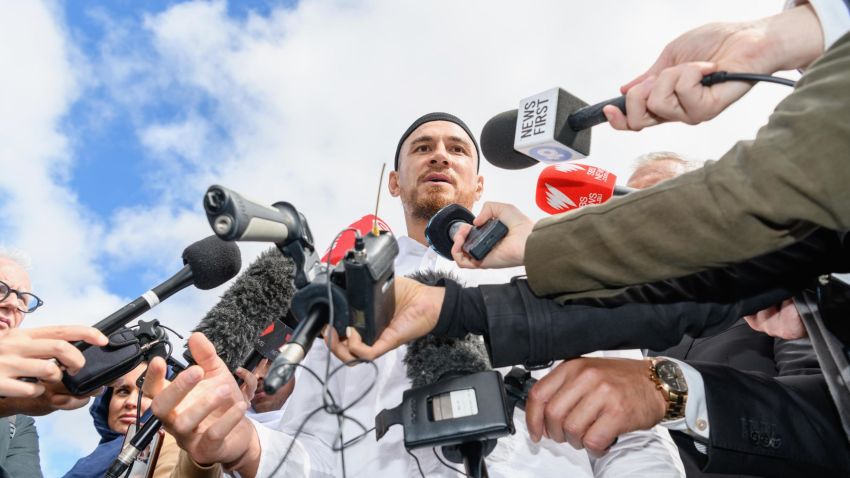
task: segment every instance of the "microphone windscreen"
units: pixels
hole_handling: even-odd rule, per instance
[[[407,377],[411,380],[413,387],[418,387],[433,384],[444,378],[474,373],[491,369],[489,358],[484,344],[480,336],[468,335],[464,338],[442,337],[427,335],[410,343],[403,361],[407,367]],[[408,276],[413,279],[429,285],[434,285],[441,279],[447,278],[459,282],[453,274],[433,271],[421,271]]]
[[[220,301],[210,310],[192,332],[203,332],[213,344],[219,356],[232,370],[244,363],[245,359],[250,353],[259,334],[275,319],[283,321],[289,309],[291,300],[295,291],[293,280],[294,276],[294,266],[291,260],[283,256],[277,248],[272,248],[259,255],[233,283],[223,295]]]
[[[198,289],[207,290],[218,287],[237,275],[241,267],[241,256],[240,251],[236,243],[222,240],[215,235],[211,235],[188,246],[183,252],[182,256],[184,265],[189,265],[192,272],[193,283]]]
[[[552,214],[557,214],[569,211],[583,206],[604,203],[612,197],[614,190],[616,179],[615,175],[601,168],[572,162],[550,166],[544,169],[539,176],[536,192],[536,204],[545,212]]]
[[[514,141],[516,133],[517,115],[517,110],[513,109],[499,114],[490,119],[485,125],[480,136],[482,151],[486,161],[499,168],[513,170],[524,169],[540,163],[536,160],[518,152],[514,148]]]

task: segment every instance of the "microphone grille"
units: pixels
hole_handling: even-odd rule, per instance
[[[190,266],[195,287],[202,290],[207,290],[215,288],[236,276],[241,268],[241,255],[238,246],[233,242],[223,241],[214,234],[188,246],[184,251],[182,256],[184,264]]]
[[[513,109],[499,114],[491,118],[484,126],[480,138],[483,155],[488,162],[499,168],[513,170],[524,169],[539,164],[536,160],[517,152],[514,148],[514,141],[516,130],[517,110]]]

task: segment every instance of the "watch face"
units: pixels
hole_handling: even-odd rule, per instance
[[[670,361],[659,361],[655,368],[657,374],[660,381],[666,385],[673,391],[679,393],[683,393],[687,392],[687,384],[681,371],[675,363]]]

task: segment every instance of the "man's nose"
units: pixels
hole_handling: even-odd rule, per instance
[[[437,144],[430,162],[432,164],[442,163],[447,167],[450,163],[450,156],[447,151],[445,145],[441,142]]]

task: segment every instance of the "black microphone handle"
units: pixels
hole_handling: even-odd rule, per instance
[[[581,131],[602,123],[608,121],[603,112],[603,108],[608,105],[614,105],[625,114],[626,112],[625,95],[619,97],[613,98],[596,104],[583,107],[569,115],[567,121],[570,128],[574,131]]]
[[[615,185],[613,191],[613,196],[624,196],[636,191],[636,190],[637,189],[626,186],[620,185]]]
[[[152,440],[157,434],[162,427],[162,423],[156,416],[151,416],[121,451],[110,467],[104,478],[120,478],[133,463],[140,452],[149,446]]]
[[[186,265],[177,273],[173,276],[102,320],[92,326],[99,330],[105,335],[109,336],[132,320],[140,316],[169,297],[192,284],[193,276],[190,266]],[[81,341],[72,344],[82,351],[88,348],[89,344]]]
[[[274,393],[292,378],[297,364],[301,363],[325,324],[329,324],[329,312],[326,306],[317,306],[310,309],[305,319],[300,322],[294,331],[290,340],[280,348],[280,352],[272,364],[264,381],[264,386],[266,393]]]

